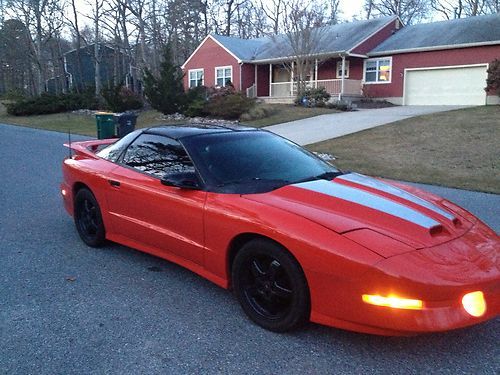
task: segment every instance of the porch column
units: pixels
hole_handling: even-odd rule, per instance
[[[315,59],[315,63],[314,78],[314,87],[317,88],[318,86],[318,59]]]
[[[290,83],[290,94],[293,98],[294,94],[294,69],[295,65],[293,60],[291,66]]]
[[[339,100],[341,100],[343,96],[344,92],[345,78],[345,56],[343,53],[342,57],[342,61],[341,84],[341,90],[339,94]]]
[[[269,64],[269,97],[273,96],[272,95],[272,64]]]
[[[257,66],[257,64],[255,64],[254,67],[255,68],[254,71],[254,97],[255,97],[259,96],[257,94],[257,76],[258,78],[257,69],[258,71]]]

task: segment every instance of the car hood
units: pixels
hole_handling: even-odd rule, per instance
[[[399,247],[388,244],[390,248],[383,256],[390,256],[420,248],[434,246],[449,241],[466,233],[476,220],[472,215],[464,215],[464,211],[458,209],[454,210],[451,204],[444,205],[442,199],[416,189],[355,173],[348,173],[337,177],[331,181],[317,180],[292,184],[265,194],[243,195],[245,199],[252,200],[290,212],[328,228],[366,246],[367,241],[383,242],[392,239],[404,245]]]

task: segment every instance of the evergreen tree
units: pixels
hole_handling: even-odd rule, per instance
[[[163,61],[160,66],[160,73],[159,77],[155,77],[148,69],[145,70],[144,81],[144,93],[151,104],[153,108],[165,114],[172,114],[178,112],[182,112],[184,108],[186,100],[183,83],[183,77],[182,72],[178,66],[174,65],[172,58],[171,48],[168,44],[164,49],[163,54]]]

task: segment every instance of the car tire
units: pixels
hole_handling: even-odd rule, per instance
[[[105,242],[105,230],[99,205],[95,197],[90,190],[83,188],[76,193],[74,204],[74,219],[76,227],[80,237],[84,243],[91,247],[97,247],[102,246]]]
[[[310,311],[310,298],[308,286],[303,272],[300,266],[293,256],[282,247],[272,241],[257,239],[247,243],[237,253],[232,266],[232,280],[234,292],[244,311],[250,319],[263,328],[276,332],[285,332],[298,327],[309,319]]]

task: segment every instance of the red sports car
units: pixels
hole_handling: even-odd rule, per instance
[[[233,289],[246,315],[259,325],[272,331],[286,331],[308,320],[322,324],[362,332],[387,335],[404,335],[465,327],[496,317],[500,311],[500,242],[497,234],[467,211],[444,199],[402,184],[342,171],[289,141],[266,131],[210,125],[162,126],[134,131],[120,140],[96,140],[71,144],[74,155],[64,160],[61,190],[66,210],[73,216],[80,237],[88,246],[99,246],[109,239],[182,265],[222,287]]]

